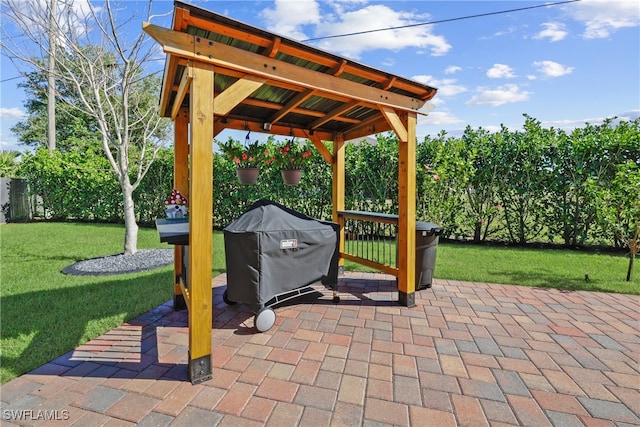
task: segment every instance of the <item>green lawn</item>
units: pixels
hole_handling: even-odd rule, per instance
[[[67,276],[60,273],[63,268],[83,259],[121,253],[125,229],[121,225],[64,223],[34,223],[30,224],[7,224],[0,226],[0,333],[0,378],[3,383],[59,356],[114,327],[172,298],[172,270],[170,266],[146,272],[115,276]],[[542,250],[484,247],[442,243],[438,248],[435,277],[457,280],[617,292],[640,294],[639,272],[632,283],[624,282],[628,260],[624,255],[606,255],[559,250]],[[213,237],[214,251],[214,276],[225,271],[222,233],[216,232]],[[171,246],[160,243],[155,229],[140,229],[138,248],[166,248]],[[363,269],[356,264],[347,263],[347,270]],[[584,282],[584,274],[589,273],[590,281]]]
[[[435,276],[439,278],[465,281],[509,284],[562,289],[613,292],[640,295],[640,272],[635,271],[634,280],[625,282],[629,258],[623,254],[604,254],[592,252],[560,249],[538,249],[463,245],[455,244],[442,244],[438,246]],[[585,273],[590,278],[585,282]]]
[[[119,253],[123,251],[124,227],[120,225],[68,223],[35,223],[31,224],[5,224],[0,226],[1,259],[0,320],[0,379],[2,383],[53,359],[89,340],[171,299],[173,292],[172,266],[135,274],[103,276],[70,276],[59,273],[63,268],[80,260]],[[171,248],[166,244],[160,243],[156,230],[140,228],[138,248]],[[214,256],[214,275],[224,272],[224,257]],[[221,235],[214,238],[216,253],[223,251]]]

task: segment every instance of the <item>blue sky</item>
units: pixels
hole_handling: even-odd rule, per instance
[[[348,57],[373,67],[429,84],[439,89],[428,116],[419,118],[417,133],[419,138],[445,131],[451,135],[460,135],[466,126],[496,131],[503,124],[513,130],[521,128],[525,113],[541,121],[544,126],[569,130],[615,116],[625,120],[640,117],[640,3],[636,0],[589,0],[473,18],[337,38],[322,38],[335,35],[454,19],[540,5],[553,2],[521,1],[445,1],[278,0],[274,1],[190,1],[195,5],[300,41],[315,39],[308,43],[327,51]],[[23,114],[24,94],[16,88],[18,70],[2,56],[0,123],[0,149],[20,149],[9,129]],[[173,2],[155,0],[153,24],[170,27],[171,17],[161,15],[172,10]],[[141,18],[131,23],[131,31],[141,31]],[[134,7],[135,1],[122,2]]]

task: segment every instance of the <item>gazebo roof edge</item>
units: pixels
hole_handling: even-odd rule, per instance
[[[398,116],[416,113],[425,115],[424,104],[435,96],[437,89],[425,84],[362,64],[199,7],[175,0],[172,28],[167,29],[146,23],[142,28],[161,45],[167,54],[160,101],[161,115],[174,118],[180,109],[190,105],[190,68],[194,61],[213,65],[216,133],[223,129],[242,129],[288,136],[307,137],[313,135],[324,140],[332,140],[340,133],[344,139],[353,139],[398,128]]]
[[[432,99],[438,88],[416,81],[412,79],[394,74],[362,63],[327,51],[284,36],[277,33],[268,31],[244,22],[219,14],[210,11],[194,5],[175,0],[174,5],[181,8],[188,10],[191,15],[199,15],[203,18],[213,22],[218,22],[225,25],[236,27],[245,31],[248,30],[265,38],[271,38],[274,36],[281,38],[282,42],[300,49],[310,51],[320,56],[328,57],[337,62],[345,61],[351,66],[377,74],[386,76],[389,79],[394,78],[405,82],[413,86],[423,88],[425,92],[429,92],[430,96],[424,100]],[[174,30],[178,24],[174,22]]]

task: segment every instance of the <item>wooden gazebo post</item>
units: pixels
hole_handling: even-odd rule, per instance
[[[189,104],[191,128],[190,141],[191,146],[189,185],[190,205],[188,279],[189,289],[189,373],[192,383],[197,383],[211,379],[212,368],[211,364],[212,342],[211,332],[212,324],[212,249],[213,165],[213,155],[212,146],[214,127],[214,65],[191,61],[188,66],[191,77],[190,104]]]
[[[188,139],[189,135],[188,130],[188,116],[189,112],[187,108],[181,108],[174,121],[174,188],[180,191],[189,201],[189,169],[188,158],[189,148]],[[183,249],[183,245],[175,245],[174,250],[174,309],[179,310],[186,308],[186,302],[180,286],[180,278],[183,272],[182,263]]]
[[[415,306],[415,255],[416,205],[416,113],[402,113],[402,128],[398,125],[394,127],[399,140],[398,187],[398,281],[399,303],[408,307]]]
[[[340,253],[344,253],[345,243],[344,219],[337,212],[345,210],[345,143],[343,134],[339,133],[335,135],[333,143],[333,155],[332,172],[333,176],[332,189],[333,221],[339,224],[340,228],[339,239],[339,249]],[[343,271],[344,265],[344,259],[340,257],[339,264],[339,269]]]
[[[415,248],[416,239],[415,235],[416,225],[416,133],[417,113],[404,110],[398,110],[384,106],[378,107],[397,136],[399,141],[398,166],[398,203],[397,264],[398,268],[397,279],[400,304],[409,307],[415,306]]]

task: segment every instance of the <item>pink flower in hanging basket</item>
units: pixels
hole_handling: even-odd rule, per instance
[[[265,150],[264,145],[256,141],[248,145],[244,145],[237,141],[231,138],[225,143],[219,143],[220,149],[226,156],[228,158],[232,159],[237,168],[251,168],[260,167],[261,163],[262,163]]]
[[[275,157],[272,163],[277,167],[281,169],[303,169],[304,167],[309,161],[312,156],[312,151],[308,148],[306,143],[302,144],[297,142],[293,139],[292,139],[277,147]]]

